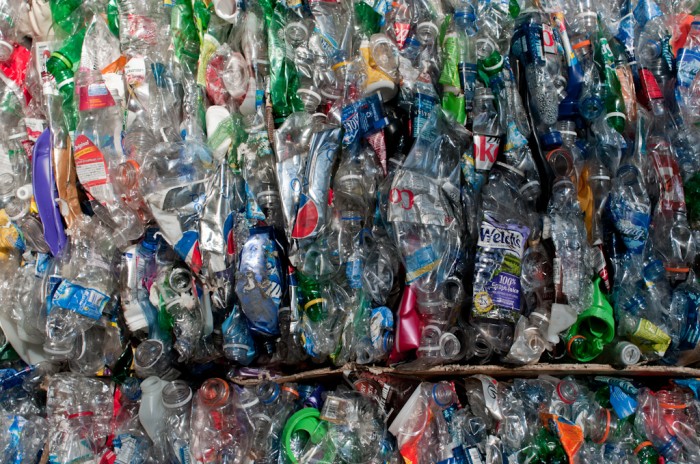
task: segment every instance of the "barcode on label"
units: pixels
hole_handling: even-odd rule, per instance
[[[481,453],[476,447],[469,447],[467,449],[469,464],[484,464]]]
[[[95,292],[90,292],[88,298],[88,302],[91,304],[98,305],[103,299],[103,295],[99,293]]]

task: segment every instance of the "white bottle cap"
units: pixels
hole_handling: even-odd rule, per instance
[[[373,82],[366,87],[365,91],[365,95],[369,95],[375,92],[379,92],[383,101],[386,102],[392,99],[396,95],[398,91],[398,86],[392,81],[383,79]]]
[[[31,200],[31,199],[33,195],[33,189],[32,184],[25,184],[17,189],[16,195],[20,200],[27,201]]]

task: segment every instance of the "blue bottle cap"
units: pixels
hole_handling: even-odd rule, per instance
[[[560,131],[553,131],[545,134],[541,137],[541,141],[546,151],[547,150],[552,150],[560,147],[563,143]]]

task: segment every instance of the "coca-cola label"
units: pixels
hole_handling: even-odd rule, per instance
[[[551,26],[547,24],[542,24],[542,43],[543,49],[545,53],[553,54],[557,55],[557,44],[555,40],[553,30]]]
[[[473,139],[474,158],[477,171],[489,171],[498,157],[500,142],[500,138],[496,136],[483,135],[479,134],[474,134]]]
[[[395,22],[393,28],[394,26],[394,32],[399,49],[403,49],[410,30],[410,24],[401,22]]]

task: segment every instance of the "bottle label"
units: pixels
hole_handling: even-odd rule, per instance
[[[504,150],[506,153],[518,150],[523,147],[527,145],[527,140],[522,134],[514,120],[509,120],[507,126],[507,135]]]
[[[637,325],[636,329],[630,336],[630,340],[636,344],[642,352],[653,352],[663,357],[671,342],[670,336],[657,326],[650,321],[642,318]]]
[[[110,299],[109,296],[97,290],[80,286],[64,279],[59,285],[52,297],[52,306],[56,306],[62,308],[73,311],[86,317],[97,320],[101,317],[103,311]]]
[[[684,292],[686,300],[685,304],[686,308],[686,323],[683,328],[679,349],[682,350],[694,349],[700,342],[700,316],[699,312],[700,306],[700,294],[694,291],[686,291]]]
[[[498,401],[497,388],[498,382],[493,378],[482,374],[478,374],[471,377],[477,379],[481,382],[482,386],[485,405],[494,418],[501,420],[503,416]]]
[[[464,446],[464,450],[466,455],[466,464],[485,464],[485,457],[482,453],[477,446]]]
[[[626,393],[618,386],[611,385],[609,388],[610,390],[610,401],[613,408],[618,417],[624,420],[634,414],[637,409],[637,401],[631,396]]]
[[[97,83],[93,83],[86,86],[82,86],[78,89],[79,103],[79,111],[88,111],[101,109],[113,106],[115,106],[115,102],[105,82],[99,82]]]
[[[633,15],[640,27],[644,28],[647,22],[652,20],[657,17],[663,16],[663,13],[657,4],[655,0],[640,0],[637,4],[633,11]]]
[[[345,106],[342,111],[342,125],[345,131],[343,139],[343,146],[350,146],[359,138],[364,138],[381,130],[389,124],[389,120],[384,115],[383,100],[377,92],[362,99]]]
[[[139,445],[139,439],[131,434],[125,433],[126,434],[121,434],[114,438],[113,442],[114,450],[116,454],[116,459],[113,464],[131,464],[133,459],[141,457],[137,455]]]
[[[320,415],[320,419],[337,424],[343,424],[347,423],[348,418],[354,409],[352,401],[338,396],[328,395],[325,401]]]
[[[558,51],[557,43],[555,39],[554,34],[552,27],[548,24],[542,24],[542,45],[544,53],[552,54],[556,55]]]
[[[626,199],[615,196],[611,198],[611,211],[615,226],[622,236],[624,244],[629,251],[636,254],[643,251],[648,235],[650,220],[650,209],[648,205],[629,201]]]
[[[156,21],[144,15],[130,14],[126,14],[126,30],[121,33],[126,36],[134,43],[138,43],[152,46],[156,44],[158,25]]]
[[[460,83],[464,93],[466,109],[469,114],[473,109],[473,104],[475,92],[477,72],[477,63],[467,63],[461,62],[459,65],[459,71]]]
[[[426,124],[433,110],[439,103],[431,83],[417,82],[416,85],[413,122],[412,130],[414,139],[417,138]]]
[[[476,168],[479,171],[489,171],[497,159],[500,145],[500,138],[496,136],[483,135],[479,134],[473,134],[473,145]]]
[[[450,209],[447,195],[438,183],[432,178],[410,170],[402,169],[397,172],[389,194],[388,217],[389,222],[401,222],[426,225],[433,225],[445,227],[452,223],[454,219]]]
[[[533,64],[543,65],[545,58],[545,50],[548,53],[556,53],[556,43],[554,39],[551,27],[545,32],[542,24],[536,23],[524,23],[521,27],[516,30],[513,36],[511,50],[513,55],[515,56],[526,65]],[[550,51],[554,48],[554,52]]]
[[[349,287],[353,289],[357,289],[362,288],[362,276],[363,264],[361,259],[352,259],[346,263],[346,276],[348,283]]]
[[[670,145],[666,140],[648,147],[650,152],[660,188],[659,208],[663,211],[685,211],[686,209],[684,190],[679,167],[676,158],[672,153]]]
[[[134,57],[127,62],[124,69],[124,75],[128,86],[137,87],[145,82],[146,76],[146,66],[145,59],[141,57]]]
[[[654,76],[650,70],[646,69],[641,69],[640,74],[642,82],[642,85],[645,90],[646,96],[650,101],[663,98],[663,95]]]
[[[683,48],[678,51],[677,68],[677,85],[684,88],[689,88],[693,82],[696,75],[700,69],[700,50]]]
[[[27,134],[28,140],[32,142],[36,142],[41,134],[47,126],[47,121],[43,119],[31,118],[24,118],[24,123],[26,127]]]
[[[406,267],[406,283],[409,284],[435,269],[439,263],[440,260],[432,245],[426,245],[410,254],[405,257]]]
[[[370,338],[372,347],[379,352],[383,352],[385,348],[390,348],[384,346],[384,334],[389,331],[393,330],[394,324],[393,314],[390,309],[384,306],[371,309],[370,326]]]
[[[403,49],[410,30],[410,23],[398,22],[394,22],[393,27],[397,45],[399,49]]]
[[[90,194],[94,198],[102,203],[103,205],[112,200],[114,196],[112,185],[109,181],[107,163],[103,154],[92,142],[87,136],[81,134],[77,136],[74,146],[75,152],[74,156],[77,174],[78,178],[83,186]]]
[[[474,317],[502,320],[515,323],[520,312],[521,272],[521,263],[527,238],[529,234],[529,228],[514,224],[500,224],[485,214],[478,237],[472,313]]]

